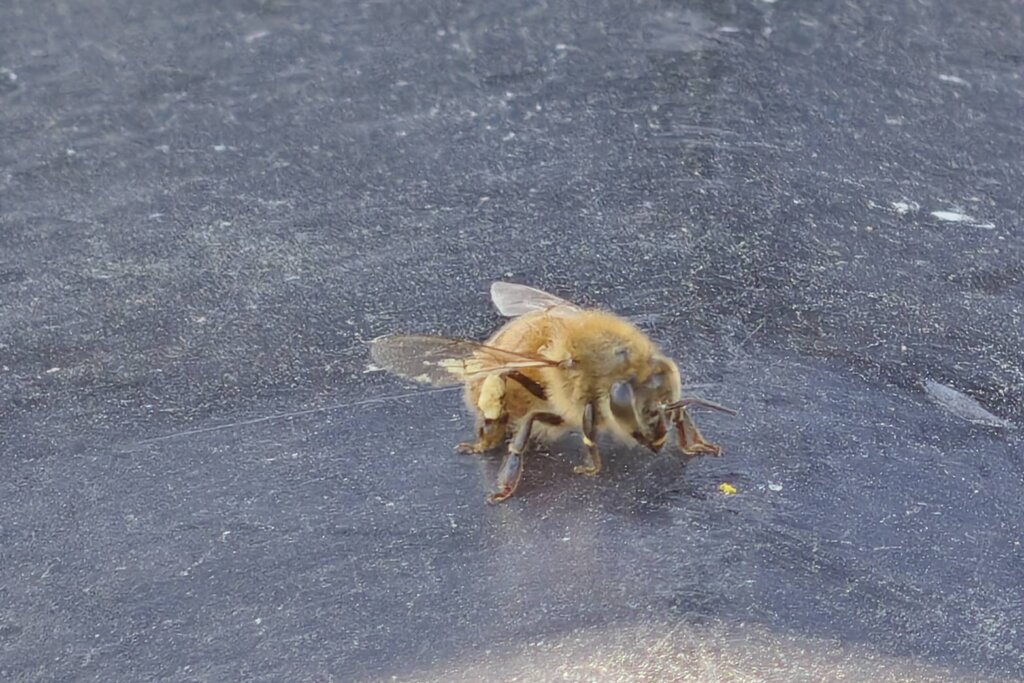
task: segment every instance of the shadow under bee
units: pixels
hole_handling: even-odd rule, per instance
[[[659,500],[682,497],[703,498],[700,488],[686,482],[688,468],[698,458],[668,454],[653,454],[643,448],[626,446],[611,439],[601,439],[598,444],[605,446],[603,477],[589,477],[575,473],[574,468],[582,459],[579,433],[570,432],[549,443],[534,444],[527,455],[522,479],[518,490],[539,503],[573,499],[590,501],[597,498],[615,508],[627,510]],[[491,487],[500,470],[505,449],[504,444],[483,454],[457,456],[477,465],[481,488],[484,492]]]

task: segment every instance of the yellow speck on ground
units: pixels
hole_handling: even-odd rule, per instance
[[[738,492],[737,491],[736,487],[731,484],[727,482],[723,482],[718,486],[719,491],[726,495],[732,495]]]

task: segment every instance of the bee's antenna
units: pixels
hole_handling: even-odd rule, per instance
[[[690,397],[668,404],[663,405],[663,409],[667,411],[672,411],[680,409],[684,409],[692,406],[705,408],[734,416],[738,415],[738,411],[704,399],[694,397]]]

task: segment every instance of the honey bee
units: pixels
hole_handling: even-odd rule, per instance
[[[632,440],[658,453],[666,442],[670,424],[675,429],[680,450],[687,455],[721,455],[722,449],[704,439],[686,408],[697,406],[735,415],[735,411],[699,398],[683,398],[679,369],[637,326],[612,313],[580,307],[536,288],[498,281],[490,289],[493,304],[509,321],[484,342],[425,335],[382,336],[371,343],[371,356],[379,366],[407,379],[439,385],[464,385],[464,401],[476,418],[475,441],[457,445],[458,452],[479,454],[499,446],[512,435],[489,503],[501,502],[514,494],[522,476],[525,452],[532,436],[548,442],[570,430],[580,431],[585,448],[583,463],[573,468],[576,473],[596,476],[603,466],[597,444],[599,432],[606,431],[624,443]]]

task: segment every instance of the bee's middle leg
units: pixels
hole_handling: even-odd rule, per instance
[[[534,421],[539,421],[552,425],[558,425],[562,423],[562,419],[556,414],[543,412],[532,412],[525,417],[519,425],[500,467],[495,490],[487,499],[489,503],[497,503],[505,500],[514,494],[522,477],[524,462],[524,453],[529,442]]]
[[[602,462],[597,445],[597,438],[596,409],[592,403],[585,406],[582,425],[582,434],[586,452],[583,464],[574,467],[575,473],[593,476],[599,473],[602,468]]]
[[[688,412],[685,408],[679,408],[674,417],[679,445],[683,453],[687,455],[703,455],[720,456],[722,452],[722,447],[705,440]]]

